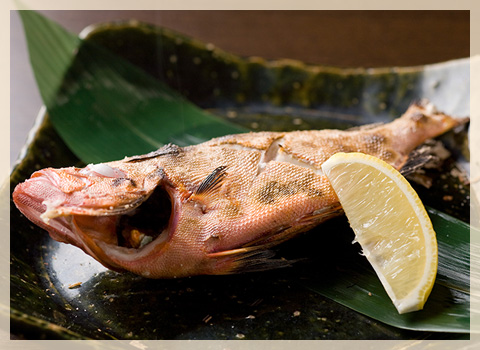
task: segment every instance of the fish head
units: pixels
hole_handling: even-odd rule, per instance
[[[134,159],[105,163],[88,165],[84,168],[47,168],[33,173],[30,178],[16,186],[12,196],[15,204],[22,213],[35,224],[48,231],[53,239],[79,247],[108,268],[118,271],[128,270],[151,277],[171,277],[179,274],[173,266],[177,266],[164,260],[172,260],[171,256],[179,256],[172,247],[167,248],[170,244],[175,232],[177,220],[182,211],[179,202],[179,191],[170,183],[167,175],[157,162],[147,158],[138,161]],[[165,266],[171,266],[170,270],[165,271]]]

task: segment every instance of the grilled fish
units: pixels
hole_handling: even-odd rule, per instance
[[[49,232],[54,240],[75,245],[110,269],[118,271],[129,271],[150,278],[173,278],[204,274],[225,274],[281,266],[281,259],[272,259],[270,248],[299,234],[342,212],[338,199],[321,169],[321,164],[336,152],[363,152],[379,157],[400,170],[405,164],[411,151],[426,140],[437,136],[460,124],[458,120],[437,111],[429,104],[415,103],[399,118],[388,124],[367,126],[345,131],[336,130],[246,133],[219,137],[198,145],[183,148],[170,144],[148,154],[130,157],[117,161],[88,165],[84,168],[69,167],[58,169],[48,168],[33,173],[30,179],[18,185],[13,192],[13,199],[17,207],[28,219]]]

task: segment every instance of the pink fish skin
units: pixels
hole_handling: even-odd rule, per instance
[[[321,164],[336,152],[363,152],[379,157],[401,170],[411,151],[428,139],[437,136],[458,125],[461,121],[438,112],[430,104],[418,103],[410,106],[403,116],[388,124],[368,126],[346,131],[335,130],[249,133],[220,137],[198,145],[181,148],[170,144],[148,154],[100,164],[91,164],[82,169],[71,167],[58,169],[48,168],[35,172],[30,178],[16,187],[13,193],[13,199],[17,207],[28,219],[49,232],[54,240],[75,245],[107,267],[117,271],[129,271],[150,278],[172,278],[206,274],[225,274],[281,266],[281,260],[270,259],[269,249],[343,212],[337,198],[321,169]]]

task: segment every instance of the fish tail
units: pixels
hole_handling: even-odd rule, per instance
[[[404,141],[410,139],[406,147],[413,147],[412,149],[426,140],[440,135],[458,126],[469,122],[469,117],[453,117],[437,110],[433,104],[426,100],[421,100],[411,104],[405,113],[400,118],[389,124],[387,124],[392,132],[394,137],[401,137]],[[416,144],[415,146],[411,145]]]
[[[399,156],[397,160],[393,165],[398,169],[402,168],[410,156],[411,152],[426,141],[441,135],[450,130],[469,122],[469,117],[461,118],[453,117],[438,111],[432,104],[425,100],[421,100],[412,104],[402,116],[394,121],[379,128],[383,134],[389,137],[392,141],[392,147]]]

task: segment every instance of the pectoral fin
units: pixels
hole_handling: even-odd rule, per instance
[[[202,195],[206,195],[210,192],[215,190],[219,186],[226,175],[226,166],[220,166],[215,169],[204,179],[195,192],[195,196]]]

